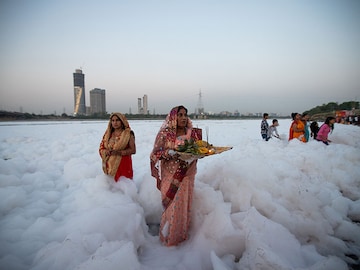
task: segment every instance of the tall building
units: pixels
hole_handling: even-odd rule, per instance
[[[148,99],[147,95],[144,95],[143,98],[143,114],[146,114],[147,116],[148,112]]]
[[[138,114],[143,114],[143,111],[141,98],[138,98]]]
[[[84,77],[85,75],[83,74],[81,69],[76,69],[75,73],[73,73],[74,87],[74,115],[84,115],[86,114],[85,95],[85,82]]]
[[[143,99],[139,98],[138,99],[138,114],[148,114],[148,98],[146,94],[145,96],[144,94]]]
[[[90,113],[93,114],[106,114],[106,94],[104,89],[94,88],[94,89],[90,91]]]

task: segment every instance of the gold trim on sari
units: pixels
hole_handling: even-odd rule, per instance
[[[122,158],[122,155],[109,155],[111,156],[106,155],[106,150],[117,151],[124,150],[128,145],[130,138],[131,134],[131,130],[128,122],[126,118],[123,114],[117,112],[110,115],[110,119],[107,130],[106,130],[101,143],[99,151],[102,159],[102,166],[104,173],[113,176],[115,176]],[[111,119],[115,114],[122,122],[124,126],[124,129],[120,135],[114,138],[112,135],[113,131],[112,125],[111,123]]]

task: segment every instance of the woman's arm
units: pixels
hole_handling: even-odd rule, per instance
[[[128,146],[126,149],[120,151],[120,155],[124,156],[125,155],[132,155],[136,153],[135,137],[134,134],[135,133],[131,133]]]
[[[105,147],[105,140],[104,142],[105,138],[104,140],[105,135],[104,135],[100,144],[99,149],[99,153],[102,159],[104,159],[111,154],[109,150]]]
[[[109,151],[110,153],[110,155],[117,155],[126,156],[135,154],[136,152],[135,136],[133,132],[131,132],[129,140],[129,142],[126,148],[122,150],[115,150]]]
[[[176,152],[175,153],[175,149],[171,149],[167,147],[166,146],[166,139],[167,141],[166,135],[165,133],[159,132],[156,138],[154,146],[152,153],[152,155],[157,157],[159,159],[169,159],[174,157]]]

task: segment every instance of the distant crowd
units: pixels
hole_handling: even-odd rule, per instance
[[[334,123],[338,121],[335,117],[331,116],[327,117],[324,123],[320,127],[317,121],[310,122],[310,118],[309,114],[305,113],[301,114],[297,113],[292,113],[292,122],[289,129],[288,141],[295,139],[299,140],[305,143],[309,141],[311,137],[312,138],[327,145],[332,141],[327,137],[334,130]],[[261,135],[263,140],[267,141],[273,137],[279,139],[281,139],[278,133],[277,128],[279,124],[277,119],[273,119],[271,125],[268,124],[267,120],[269,116],[267,113],[263,113],[263,118],[261,122]],[[356,118],[351,119],[351,124],[357,124],[360,118],[356,116]]]
[[[336,119],[336,123],[347,124],[356,125],[360,126],[360,115],[350,115],[346,117],[337,116]]]

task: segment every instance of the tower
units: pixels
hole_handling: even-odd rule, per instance
[[[147,95],[144,95],[143,98],[143,114],[147,115],[148,113],[148,99]]]
[[[141,98],[138,98],[138,114],[142,114],[143,113],[142,110]]]
[[[106,114],[106,98],[105,91],[104,89],[94,88],[94,89],[90,91],[90,110],[91,114]]]
[[[202,97],[201,88],[199,91],[199,96],[196,112],[196,114],[201,117],[202,115],[203,117],[205,110],[204,112],[204,107],[202,101]]]
[[[76,69],[75,73],[73,73],[74,87],[74,115],[84,115],[86,114],[85,95],[85,82],[84,77],[85,75],[83,74],[81,69]]]
[[[144,99],[138,98],[138,114],[143,114],[147,115],[148,113],[148,99],[147,95],[144,95],[143,98]]]

